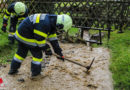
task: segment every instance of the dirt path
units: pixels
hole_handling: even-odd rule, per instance
[[[12,76],[7,75],[9,69],[9,65],[5,68],[1,70],[0,71],[0,77],[3,79],[5,87],[4,85],[4,89],[5,88],[8,90],[113,90],[112,80],[110,71],[109,70],[109,58],[110,58],[108,49],[102,48],[93,48],[93,51],[88,51],[88,47],[81,44],[62,44],[63,43],[60,44],[63,50],[65,57],[80,63],[87,66],[88,65],[89,65],[93,58],[94,56],[95,58],[95,60],[90,70],[89,74],[86,73],[86,69],[77,65],[71,63],[67,61],[63,62],[59,60],[54,56],[51,57],[50,60],[49,64],[43,69],[42,73],[45,77],[41,79],[38,81],[33,81],[29,79],[30,75],[30,67],[31,57],[27,57],[25,61],[22,64],[22,66],[19,71],[18,75]],[[25,82],[20,82],[17,80],[21,78],[24,78]]]

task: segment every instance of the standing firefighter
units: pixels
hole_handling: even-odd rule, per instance
[[[9,39],[9,43],[12,44],[14,43],[14,34],[16,30],[16,25],[19,21],[19,23],[23,20],[28,16],[28,10],[24,3],[20,2],[15,2],[10,5],[8,7],[6,11],[4,16],[3,21],[2,31],[5,32],[6,32],[6,28],[9,17],[10,17],[10,26],[8,38]]]
[[[15,55],[14,56],[13,61],[12,59],[10,70],[8,74],[11,75],[13,75],[17,73],[19,68],[20,68],[22,62],[25,58],[27,55],[28,51],[30,51],[33,57],[32,56],[31,69],[32,74],[31,77],[34,78],[40,75],[41,69],[42,55],[42,51],[46,49],[49,46],[46,43],[46,39],[48,38],[53,48],[55,53],[59,55],[61,60],[64,60],[64,57],[62,53],[62,49],[60,48],[56,34],[56,30],[61,30],[59,29],[68,30],[72,25],[72,21],[71,17],[65,14],[60,15],[48,14],[34,14],[28,17],[19,25],[18,30],[18,32],[16,29],[15,36],[15,37],[18,41],[18,49]]]

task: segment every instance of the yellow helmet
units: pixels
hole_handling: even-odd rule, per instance
[[[57,20],[56,24],[63,24],[63,30],[67,31],[69,29],[72,27],[72,19],[69,15],[65,14],[61,14],[63,15],[59,15],[57,16]]]
[[[15,7],[14,5],[15,12],[19,15],[23,15],[25,13],[26,9],[26,7],[24,3],[20,2],[16,2]]]

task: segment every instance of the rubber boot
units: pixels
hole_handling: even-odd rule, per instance
[[[14,44],[15,42],[15,40],[13,36],[9,36],[8,38],[9,42],[9,44]]]
[[[38,65],[31,62],[31,73],[32,71],[31,79],[34,80],[40,80],[38,79],[42,78],[41,71],[41,64]]]
[[[31,62],[31,68],[32,76],[36,76],[40,74],[41,72],[41,64],[38,65]]]
[[[19,67],[20,69],[21,63],[14,60],[12,60],[9,72],[8,74],[11,75],[17,74],[18,72]]]

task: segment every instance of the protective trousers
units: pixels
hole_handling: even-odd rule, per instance
[[[11,15],[10,21],[10,25],[8,39],[10,44],[14,44],[15,38],[14,40],[14,35],[16,30],[16,26],[18,21],[18,17],[14,16]]]
[[[32,76],[36,76],[40,74],[41,70],[41,66],[42,56],[42,52],[41,48],[37,47],[33,47],[33,49],[31,46],[31,48],[28,46],[20,42],[18,42],[18,49],[15,55],[14,56],[14,57],[11,63],[11,65],[10,69],[11,67],[10,72],[12,70],[13,71],[14,69],[14,72],[18,70],[19,69],[22,62],[26,57],[28,52],[29,51],[30,51],[33,57],[32,56],[31,68]]]

